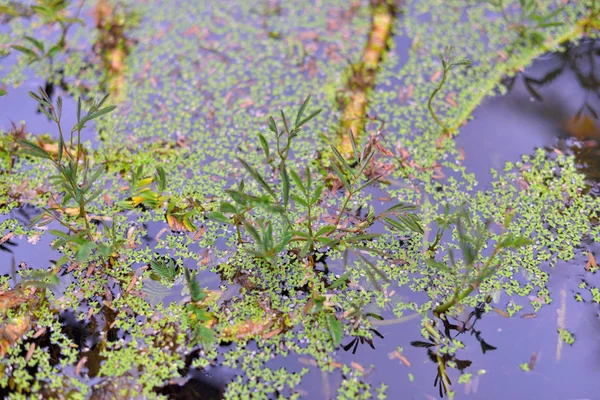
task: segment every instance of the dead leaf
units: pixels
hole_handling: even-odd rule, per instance
[[[80,375],[81,372],[87,361],[87,356],[83,356],[79,361],[76,366],[75,371],[74,370],[75,375]]]
[[[440,69],[439,69],[431,76],[430,81],[430,82],[434,82],[438,80],[442,75],[443,71]]]
[[[34,333],[33,338],[36,339],[40,337],[46,332],[46,328],[44,327],[43,327],[39,329]]]
[[[411,366],[411,362],[401,353],[398,351],[396,350],[388,354],[388,357],[391,359],[396,358],[402,362],[405,366],[409,367]]]
[[[594,256],[592,252],[590,251],[588,251],[588,260],[586,264],[585,269],[586,271],[590,271],[592,268],[596,268],[598,267]]]
[[[458,107],[458,105],[456,101],[455,102],[456,92],[450,92],[445,98],[446,102],[453,106],[454,107]]]
[[[87,278],[94,272],[95,268],[95,264],[91,264],[88,268],[86,272],[86,273],[85,277]]]
[[[197,34],[200,30],[200,26],[196,25],[185,30],[183,33],[184,36],[189,37],[189,36]]]
[[[204,226],[201,227],[201,228],[197,230],[196,234],[194,236],[193,240],[194,242],[198,240],[201,236],[203,236],[206,231],[206,227]]]
[[[134,286],[137,280],[137,277],[135,276],[133,276],[132,280],[131,280],[126,289],[125,292],[129,292]]]
[[[298,359],[301,364],[309,366],[314,366],[316,367],[318,365],[316,360],[310,359],[303,357],[299,357],[299,359]]]
[[[27,316],[23,316],[12,320],[14,321],[1,327],[0,328],[0,357],[4,357],[6,354],[9,348],[13,346],[17,341],[20,338],[26,333],[30,326],[30,321]]]
[[[135,242],[135,227],[131,226],[133,227],[130,227],[127,233],[127,243],[126,247],[129,249],[134,249],[138,247],[138,246]]]
[[[365,370],[365,368],[361,365],[358,363],[354,361],[352,361],[350,365],[361,372],[364,372]]]
[[[537,354],[536,352],[532,353],[532,354],[528,363],[529,370],[532,371],[535,366],[537,359]]]
[[[1,294],[0,295],[0,310],[4,312],[9,309],[14,308],[31,299],[32,298],[19,290],[10,290]]]
[[[163,234],[168,231],[168,228],[164,228],[160,230],[155,237],[155,241],[160,242],[160,239]]]
[[[500,315],[505,318],[510,318],[509,314],[505,311],[501,309],[494,307],[493,310]]]
[[[537,314],[533,313],[528,313],[521,315],[521,318],[528,319],[530,319],[537,318]]]
[[[3,244],[9,240],[14,236],[14,232],[9,232],[0,239],[0,245]]]
[[[29,361],[33,355],[34,351],[35,351],[36,345],[35,343],[30,343],[30,345],[27,353],[25,359],[28,363]]]

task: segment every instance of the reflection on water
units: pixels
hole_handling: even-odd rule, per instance
[[[600,124],[598,120],[600,111],[600,41],[586,39],[575,45],[570,43],[563,52],[549,54],[535,61],[529,68],[504,82],[509,91],[507,95],[488,99],[474,114],[474,118],[457,137],[457,143],[465,152],[465,165],[477,174],[482,183],[489,184],[489,175],[484,175],[491,168],[502,169],[506,161],[519,161],[521,154],[531,154],[535,148],[544,147],[554,152],[573,154],[576,158],[579,170],[593,182],[600,183]]]
[[[455,319],[457,323],[451,323],[446,315],[436,319],[436,327],[428,325],[426,327],[430,334],[429,341],[412,341],[411,344],[414,347],[427,349],[427,355],[430,360],[437,365],[437,371],[434,381],[434,386],[438,388],[440,397],[443,397],[448,391],[452,382],[448,375],[448,368],[454,368],[463,373],[465,369],[472,365],[472,360],[460,359],[453,352],[440,351],[460,335],[469,333],[472,336],[479,342],[483,354],[497,348],[487,343],[482,337],[481,330],[475,330],[476,322],[481,319],[485,312],[485,303],[481,303],[464,318]]]

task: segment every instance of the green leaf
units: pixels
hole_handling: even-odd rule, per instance
[[[282,161],[279,168],[280,173],[282,182],[282,185],[283,203],[286,208],[289,202],[290,183],[288,174],[285,165],[286,164]]]
[[[384,217],[383,220],[394,228],[395,228],[401,231],[409,230],[418,233],[423,234],[424,232],[419,220],[415,215],[411,214],[406,214],[402,215],[396,215],[398,221],[388,217]]]
[[[338,166],[334,163],[332,163],[331,166],[334,172],[340,180],[341,181],[343,185],[349,193],[353,193],[352,192],[350,185],[347,180],[344,174],[340,171]]]
[[[288,230],[285,231],[281,239],[275,248],[275,250],[277,254],[284,250],[290,242],[293,236],[292,231]]]
[[[86,241],[85,243],[79,246],[76,252],[76,260],[79,264],[80,263],[87,261],[92,251],[92,250],[96,248],[96,244],[92,241]]]
[[[555,22],[547,22],[541,23],[538,25],[540,28],[559,27],[564,25],[564,23],[562,22],[557,21]]]
[[[47,232],[55,236],[62,238],[66,240],[69,240],[71,236],[68,234],[58,230],[52,229],[51,229]]]
[[[361,176],[367,167],[368,167],[371,160],[374,156],[375,153],[371,150],[364,158],[360,160],[360,162],[358,170],[356,174],[357,177]]]
[[[165,169],[161,166],[157,166],[156,169],[158,180],[158,189],[161,193],[165,191],[167,187],[167,183]]]
[[[52,156],[48,153],[42,148],[36,144],[27,140],[21,139],[17,141],[22,147],[24,152],[33,156],[44,159],[48,159],[52,160]]]
[[[469,66],[471,63],[471,61],[467,59],[461,59],[454,61],[451,64],[450,63],[451,67],[458,66]]]
[[[38,59],[39,58],[36,52],[26,47],[19,45],[12,45],[11,47],[15,50],[20,52],[34,59]]]
[[[263,241],[255,227],[250,223],[244,219],[243,223],[246,230],[251,236],[255,241],[258,244],[262,246],[263,242]]]
[[[342,166],[344,171],[345,172],[350,173],[351,170],[352,172],[352,169],[345,159],[337,149],[334,145],[330,145],[330,147],[334,155],[338,160]]]
[[[60,164],[62,161],[63,152],[65,145],[64,146],[63,136],[59,134],[58,143],[58,147],[57,162]]]
[[[58,120],[61,120],[63,107],[62,97],[58,95],[56,103],[57,105],[57,110]]]
[[[62,46],[60,44],[56,44],[49,49],[47,53],[48,56],[53,57],[62,49]]]
[[[289,172],[290,175],[295,184],[299,187],[302,192],[302,193],[306,195],[306,190],[298,174],[294,169],[290,169]]]
[[[382,176],[383,175],[378,175],[370,179],[358,188],[357,191],[360,191],[378,181]]]
[[[30,36],[26,36],[23,38],[32,44],[39,50],[43,53],[44,51],[44,43]]]
[[[447,273],[451,273],[451,271],[445,263],[437,261],[432,258],[426,259],[426,261],[427,265],[436,269],[442,270],[442,271]]]
[[[353,243],[365,240],[371,240],[377,238],[381,236],[381,234],[371,233],[373,234],[363,234],[354,236],[349,238],[345,238],[344,241],[347,243]]]
[[[500,244],[500,246],[504,248],[508,247],[512,247],[516,248],[528,245],[533,243],[533,241],[525,237],[512,235],[511,233],[504,238]]]
[[[151,270],[155,273],[162,279],[170,282],[174,281],[178,274],[177,274],[178,267],[172,257],[167,260],[163,258],[158,258],[154,257],[150,262],[150,266]]]
[[[307,233],[302,231],[296,230],[294,230],[293,233],[295,235],[304,238],[309,239],[310,237],[311,236]]]
[[[203,300],[207,295],[204,293],[196,279],[196,272],[192,272],[186,267],[185,274],[186,282],[189,290],[192,302],[196,303]]]
[[[326,225],[322,227],[316,232],[315,236],[320,236],[327,235],[333,232],[337,229],[336,226],[332,225]]]
[[[0,97],[5,96],[7,93],[7,91],[3,89],[0,89]]]
[[[273,117],[269,117],[269,129],[276,135],[278,135],[278,131],[277,128],[276,123]]]
[[[114,106],[109,106],[87,115],[79,122],[73,127],[71,132],[79,131],[82,130],[87,122],[92,120],[109,113],[116,109],[116,106],[112,105]]]
[[[329,289],[335,289],[347,283],[351,275],[349,271],[347,272],[346,272],[332,283],[333,284],[329,285]]]
[[[321,236],[322,237],[317,237],[314,239],[318,242],[324,244],[322,245],[331,246],[333,242],[338,243],[339,243],[339,240],[330,238],[329,237]]]
[[[224,223],[229,224],[231,225],[232,223],[231,219],[227,217],[223,214],[222,213],[217,211],[214,211],[207,214],[207,218],[211,219],[211,220]]]
[[[77,117],[77,122],[80,122],[81,118],[81,112],[82,104],[81,97],[79,97],[78,100],[77,105],[77,109],[76,113]]]
[[[283,110],[280,110],[280,112],[283,122],[285,129],[285,130],[289,135],[290,133],[290,132],[287,121],[286,117]]]
[[[317,110],[309,115],[309,116],[300,121],[297,125],[298,128],[302,126],[308,122],[313,119],[320,114],[322,110]]]
[[[322,185],[318,185],[315,191],[311,197],[310,202],[311,205],[317,204],[320,200],[321,195],[324,188],[324,186]]]
[[[343,327],[342,322],[338,320],[334,314],[327,313],[326,316],[327,327],[329,331],[333,344],[335,347],[339,346],[343,338]]]
[[[266,158],[269,159],[270,153],[269,146],[267,141],[265,137],[260,133],[258,133],[259,140],[263,149],[264,153]]]
[[[239,157],[237,157],[238,160],[252,177],[277,201],[277,196],[271,187],[267,183],[265,179],[259,174],[257,170],[246,162],[246,161]]]
[[[292,199],[297,203],[298,203],[306,208],[308,208],[308,204],[305,199],[302,198],[294,194],[291,194]]]
[[[408,212],[413,211],[417,209],[417,207],[413,205],[401,203],[399,203],[389,208],[382,213],[382,215],[385,214],[393,213],[398,212]]]
[[[296,129],[300,127],[301,125],[300,126],[301,119],[310,100],[311,96],[309,94],[306,98],[298,111],[295,122],[295,124],[294,124]]]
[[[303,258],[309,253],[311,249],[313,244],[313,240],[310,238],[308,238],[308,239],[302,248],[300,252],[300,257]]]
[[[221,212],[224,213],[236,214],[239,211],[233,205],[227,202],[221,202],[219,207]]]

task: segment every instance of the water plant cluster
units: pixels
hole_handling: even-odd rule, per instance
[[[586,256],[586,274],[598,269],[592,249],[600,240],[600,201],[572,155],[540,149],[494,172],[490,187],[480,188],[473,173],[463,166],[453,138],[485,97],[505,90],[501,79],[514,75],[541,54],[574,41],[597,37],[599,6],[595,1],[480,1],[466,6],[460,1],[319,1],[311,14],[300,4],[237,1],[234,13],[225,12],[219,1],[182,1],[170,8],[149,0],[140,8],[126,1],[64,2],[45,0],[34,6],[0,0],[1,21],[11,29],[0,35],[0,52],[15,64],[0,72],[2,99],[16,95],[26,77],[45,86],[30,92],[31,109],[49,120],[48,132],[30,132],[26,121],[13,123],[1,137],[0,209],[5,216],[0,225],[0,248],[8,250],[10,265],[0,278],[2,393],[12,398],[152,398],[183,390],[198,376],[232,372],[225,381],[207,380],[201,390],[215,398],[387,398],[410,386],[421,392],[445,396],[487,378],[484,368],[467,359],[461,335],[470,334],[485,353],[496,349],[474,325],[492,312],[508,319],[533,315],[553,302],[548,283],[553,266]],[[359,90],[348,81],[348,60],[363,62],[371,48],[356,37],[378,44],[380,26],[387,32],[368,68],[372,83]],[[384,363],[353,357],[359,348],[393,341],[394,379],[377,372]],[[416,381],[407,354],[411,345],[430,361],[431,378]],[[560,344],[575,345],[576,334],[560,320],[554,333]],[[578,301],[598,304],[597,288],[587,284],[577,288]],[[416,336],[405,342],[385,333],[397,325]],[[45,256],[31,259],[16,250],[30,246]],[[534,356],[514,368],[520,372],[535,368]],[[47,41],[44,29],[58,32],[58,42]],[[322,376],[320,385],[307,384],[317,370]],[[407,49],[397,48],[403,37],[411,40]],[[358,122],[348,121],[349,108]],[[67,131],[65,120],[75,121]]]

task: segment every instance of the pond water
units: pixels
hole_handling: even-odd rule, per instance
[[[541,262],[538,270],[548,275],[549,304],[534,312],[530,303],[544,302],[533,292],[523,297],[501,291],[456,316],[438,317],[424,312],[440,340],[458,346],[454,354],[439,353],[439,342],[424,339],[422,316],[408,309],[402,318],[395,315],[393,303],[426,304],[431,297],[394,280],[383,290],[391,302],[380,308],[374,299],[361,310],[382,316],[370,319],[370,337],[345,335],[331,354],[301,352],[320,336],[309,336],[310,326],[288,326],[277,344],[250,338],[247,343],[221,339],[203,367],[195,364],[207,354],[202,346],[187,346],[189,331],[179,332],[180,315],[168,308],[189,301],[190,294],[182,274],[169,285],[148,274],[150,260],[174,260],[181,269],[198,270],[202,288],[221,297],[213,305],[227,317],[251,303],[274,314],[297,313],[311,293],[306,284],[291,288],[281,281],[281,304],[263,294],[257,276],[240,268],[233,278],[227,267],[237,262],[248,270],[249,257],[233,247],[235,231],[212,224],[203,216],[195,215],[197,229],[183,233],[169,227],[163,211],[124,212],[102,228],[102,234],[115,225],[126,241],[122,264],[115,261],[115,271],[106,272],[93,262],[83,271],[72,261],[58,268],[59,284],[50,289],[62,308],[51,311],[59,318],[56,327],[77,349],[72,356],[50,330],[31,333],[18,345],[23,358],[38,347],[52,354],[50,363],[68,378],[39,396],[65,398],[86,386],[92,388],[84,398],[125,398],[141,381],[152,380],[153,368],[162,370],[150,393],[174,399],[222,399],[233,385],[277,387],[255,398],[353,398],[342,393],[346,384],[350,394],[384,387],[388,399],[436,399],[449,397],[445,381],[451,382],[457,399],[594,399],[598,397],[600,310],[600,275],[589,269],[593,258],[600,259],[600,244],[587,235],[576,245],[573,259]],[[197,37],[206,41],[202,57],[178,53],[171,70],[147,68],[139,82],[139,97],[125,99],[117,116],[102,127],[112,128],[100,142],[92,125],[84,133],[104,153],[126,151],[132,159],[156,138],[178,139],[183,161],[162,148],[143,155],[149,159],[165,157],[167,173],[177,183],[198,187],[210,205],[241,174],[236,154],[257,158],[262,148],[248,140],[250,129],[260,129],[271,106],[288,106],[290,94],[323,88],[316,101],[325,107],[323,133],[305,138],[292,150],[295,162],[313,161],[338,114],[331,103],[343,59],[336,51],[350,55],[362,48],[348,38],[367,34],[364,24],[356,21],[369,13],[359,0],[354,8],[332,2],[311,1],[317,15],[314,19],[280,6],[278,1],[265,1],[259,9],[245,5],[239,14],[227,15],[215,6],[203,18],[215,18],[210,32],[172,20],[150,39],[142,37],[131,65],[150,65],[174,39]],[[502,171],[506,163],[516,163],[541,148],[551,155],[573,155],[576,169],[586,178],[585,194],[593,198],[600,193],[600,70],[600,41],[585,39],[557,53],[546,53],[513,77],[504,79],[507,94],[486,97],[454,139],[462,173],[445,166],[451,177],[474,174],[479,190],[493,189],[497,178],[489,170]],[[0,245],[0,275],[13,278],[17,270],[50,268],[63,254],[51,248],[54,237],[41,231],[7,238]],[[10,121],[24,121],[33,135],[49,132],[56,136],[55,126],[37,111],[27,92],[46,82],[29,71],[29,79],[0,99],[0,133],[11,130]],[[398,75],[418,44],[408,38],[410,27],[397,36],[388,56]],[[401,108],[410,102],[410,82],[388,80],[376,86],[375,93],[394,92],[394,100],[386,106]],[[317,262],[318,282],[330,286],[329,272],[342,276],[346,266],[339,254],[332,254],[326,265]],[[26,227],[40,210],[22,203],[1,218]],[[397,194],[383,186],[369,193],[378,212]],[[114,198],[127,190],[127,171],[119,169],[117,178],[105,182]],[[198,97],[180,87],[195,81],[192,70],[204,77],[231,72],[231,77],[196,83]],[[76,102],[65,90],[57,89],[65,98],[65,125],[73,125]],[[363,274],[357,274],[352,291],[375,291]],[[402,140],[393,131],[399,123],[379,109],[377,116],[388,120],[393,142]],[[45,365],[6,366],[7,376],[17,370],[37,371]],[[1,396],[18,398],[13,382],[2,384]],[[264,62],[266,71],[279,71],[274,83],[254,68]],[[315,29],[300,32],[297,25],[285,25],[295,16]],[[163,17],[147,13],[138,34]],[[135,300],[122,300],[131,294],[161,311],[154,314]],[[270,47],[279,34],[292,36],[286,27],[299,36]],[[416,3],[410,9],[421,20],[430,14]],[[333,210],[341,192],[332,191],[325,198]],[[246,21],[230,35],[226,28],[234,19]],[[151,353],[154,365],[131,359]],[[269,352],[273,356],[252,364],[255,354]],[[576,340],[570,345],[557,332],[567,331]],[[181,95],[194,102],[177,111]],[[254,40],[269,53],[250,52]],[[13,56],[0,60],[8,70],[14,66]],[[513,280],[526,283],[531,278],[524,272]],[[411,241],[404,235],[394,246],[400,248]],[[332,315],[345,313],[338,299]],[[236,387],[232,398],[244,398],[242,388]],[[281,378],[259,374],[283,370]],[[329,362],[331,369],[317,363],[318,356]],[[110,373],[102,374],[102,370],[113,358]],[[385,233],[383,226],[376,226],[370,233]],[[153,343],[163,334],[172,341]],[[307,51],[306,61],[293,58]],[[294,79],[308,79],[307,87]],[[257,296],[256,300],[245,300],[249,293]],[[355,389],[359,382],[370,389]],[[302,375],[299,385],[289,384]],[[157,94],[147,88],[159,85]],[[505,309],[517,309],[510,317]],[[214,116],[225,110],[232,114]]]

